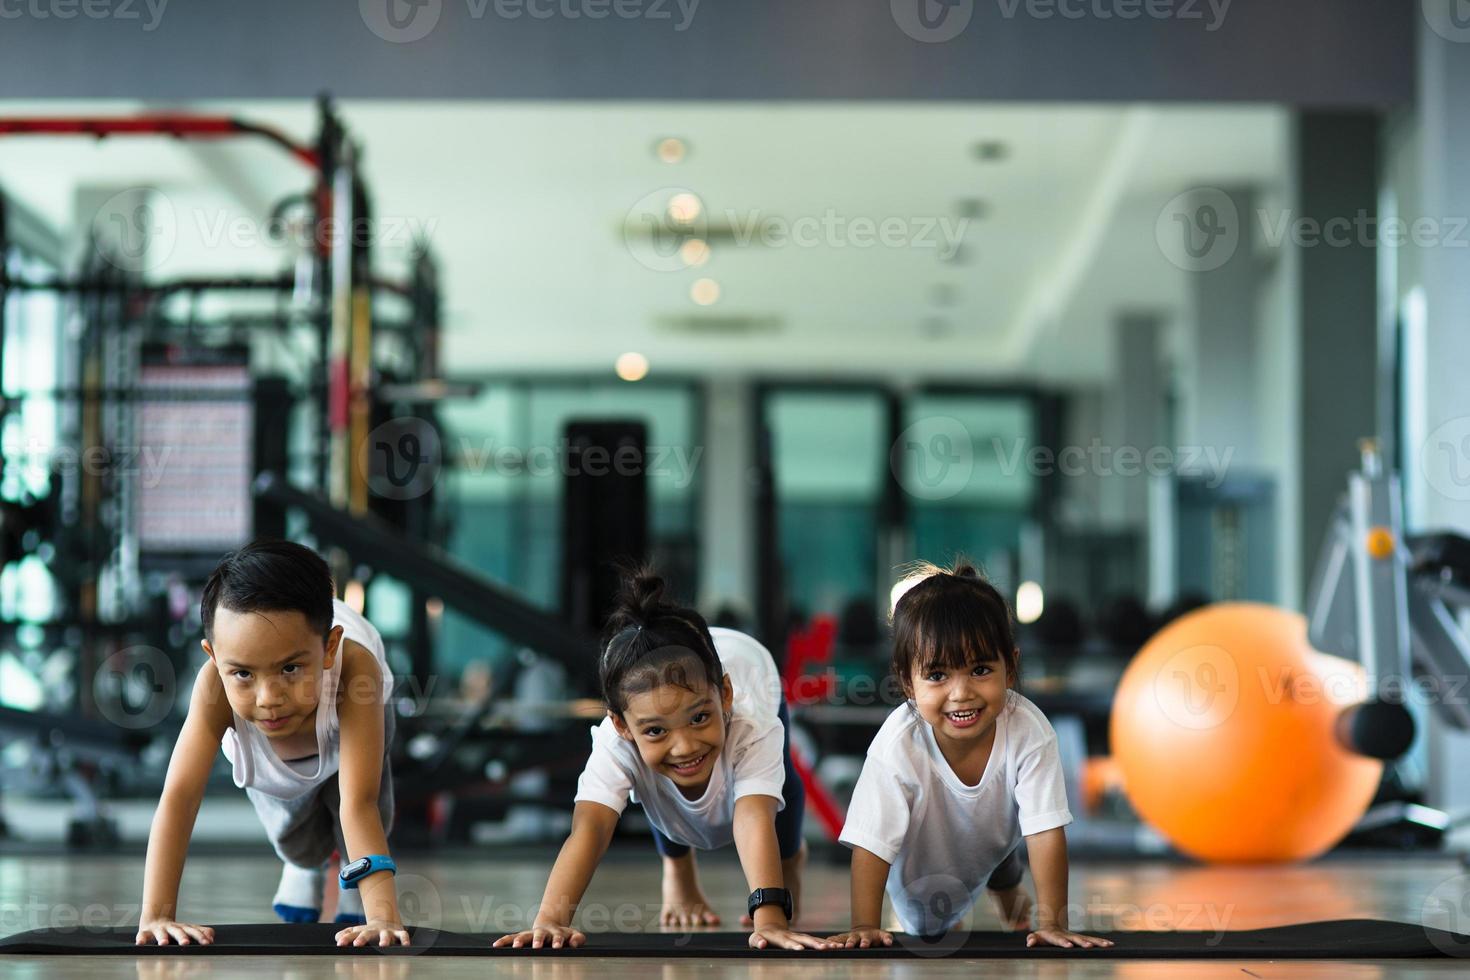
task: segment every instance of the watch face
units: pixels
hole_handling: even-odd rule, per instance
[[[367,870],[371,863],[365,858],[353,862],[343,869],[342,876],[348,878],[356,876]]]

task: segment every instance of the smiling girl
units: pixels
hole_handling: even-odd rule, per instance
[[[775,667],[767,650],[751,637],[729,629],[710,629],[698,613],[664,600],[664,580],[646,571],[629,579],[606,631],[599,663],[599,676],[608,717],[593,731],[593,749],[578,785],[571,832],[555,864],[532,928],[500,938],[495,946],[582,946],[587,936],[571,926],[573,914],[611,840],[618,819],[631,798],[642,805],[663,861],[662,925],[691,926],[719,924],[696,878],[693,848],[714,849],[733,842],[750,887],[751,947],[827,948],[826,941],[791,931],[804,849],[801,830],[805,796],[791,765],[786,709]]]
[[[1101,947],[1112,943],[1069,931],[1066,915],[1068,869],[1064,826],[1071,821],[1054,730],[1038,707],[1014,690],[1019,656],[1005,599],[969,565],[960,563],[952,572],[926,565],[893,609],[893,670],[909,700],[893,711],[871,744],[839,839],[852,849],[852,928],[831,940],[847,947],[893,944],[892,935],[880,923],[885,886],[900,925],[911,934],[934,937],[955,927],[984,890],[990,892],[1003,923],[1012,930],[1029,929],[1034,907],[1022,884],[1025,868],[1017,849],[1025,839],[1037,892],[1037,927],[1027,935],[1027,945]]]

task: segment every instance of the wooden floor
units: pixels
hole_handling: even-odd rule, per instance
[[[354,959],[310,956],[286,960],[249,957],[6,957],[0,960],[0,975],[9,978],[179,980],[290,975],[294,979],[380,980],[495,975],[561,980],[656,972],[659,978],[785,977],[798,967],[806,977],[975,977],[1121,977],[1138,978],[1404,977],[1465,975],[1470,965],[1463,960],[1374,962],[1224,961],[1043,962],[934,959],[862,963],[850,959],[767,962],[754,953],[746,960],[660,960],[539,958],[494,961],[484,958]],[[1245,929],[1322,919],[1384,918],[1470,931],[1470,877],[1457,862],[1419,858],[1351,859],[1285,869],[1195,867],[1164,863],[1075,863],[1071,887],[1074,924],[1098,929]],[[135,924],[142,880],[141,858],[0,855],[0,933],[82,923]],[[404,859],[399,885],[407,919],[454,931],[491,932],[514,924],[533,907],[546,880],[549,857],[538,855],[535,860],[463,854]],[[202,922],[266,922],[277,870],[266,858],[201,856],[189,860],[182,892],[185,915]],[[659,871],[652,851],[620,843],[593,883],[583,909],[612,928],[655,928]],[[847,914],[847,879],[842,865],[816,860],[808,869],[802,927],[821,933],[840,928]],[[734,929],[746,887],[733,861],[710,861],[703,867],[707,892]],[[990,910],[981,908],[968,924],[979,929],[999,928]]]

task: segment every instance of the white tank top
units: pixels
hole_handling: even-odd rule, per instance
[[[233,778],[236,786],[253,790],[283,800],[295,799],[311,791],[338,772],[340,763],[340,734],[337,700],[343,653],[340,648],[332,666],[323,673],[321,697],[315,718],[318,753],[315,759],[308,758],[293,765],[280,758],[269,743],[269,739],[252,722],[233,713],[233,727],[224,732],[221,749],[233,765]],[[379,662],[383,677],[383,695],[385,705],[391,696],[393,681],[381,635],[365,618],[340,600],[333,598],[334,625],[343,627],[343,640],[353,640],[372,652]]]

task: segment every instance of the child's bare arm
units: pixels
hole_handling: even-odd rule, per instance
[[[388,845],[379,810],[379,801],[384,751],[384,697],[381,667],[373,653],[358,643],[344,638],[341,642],[343,660],[339,683],[342,696],[338,708],[340,732],[340,765],[338,782],[342,831],[349,854],[343,857],[349,861],[372,855],[388,855]],[[345,928],[337,934],[338,945],[364,945],[376,939],[378,945],[409,944],[409,936],[400,920],[394,876],[390,871],[380,871],[358,881],[367,924]]]
[[[145,866],[145,884],[136,943],[141,945],[153,941],[165,946],[171,940],[183,944],[212,941],[213,929],[176,921],[178,892],[188,845],[214,759],[231,719],[231,711],[213,662],[205,663],[196,677],[188,713],[172,754],[163,791],[151,826]]]
[[[1084,948],[1113,946],[1111,941],[1072,932],[1069,928],[1066,910],[1068,890],[1068,860],[1064,827],[1058,827],[1026,837],[1028,857],[1037,892],[1037,929],[1027,936],[1027,945],[1080,946]]]
[[[891,946],[893,942],[892,934],[880,928],[884,890],[891,864],[862,847],[853,847],[851,869],[851,929],[846,933],[831,937],[832,941],[848,948],[857,947],[866,948],[875,944]]]
[[[571,831],[554,865],[532,928],[503,936],[494,943],[496,947],[529,945],[537,949],[548,943],[555,949],[564,945],[581,946],[585,941],[585,935],[571,926],[573,915],[611,841],[619,816],[616,811],[599,803],[584,801],[575,804]]]
[[[762,888],[786,888],[775,827],[778,800],[770,796],[755,794],[737,798],[734,809],[733,837],[739,858],[751,891]],[[796,950],[828,948],[827,942],[816,937],[792,931],[784,910],[778,906],[766,905],[755,909],[750,945],[756,949],[779,948]]]

